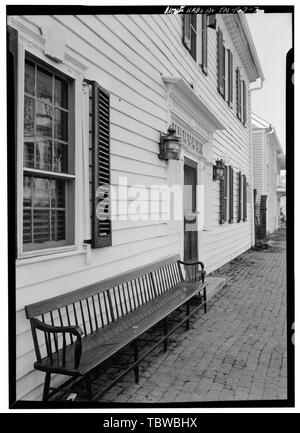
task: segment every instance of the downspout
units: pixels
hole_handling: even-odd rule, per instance
[[[265,170],[265,193],[267,196],[267,209],[266,222],[266,226],[268,229],[268,225],[270,214],[271,209],[270,208],[270,199],[269,195],[271,192],[271,185],[268,189],[268,195],[267,192],[267,170]],[[269,144],[267,140],[268,136],[274,133],[274,127],[270,124],[269,128],[266,129],[266,146],[269,146]],[[270,151],[269,154],[270,156]]]

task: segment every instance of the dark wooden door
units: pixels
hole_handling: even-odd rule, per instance
[[[186,158],[185,157],[184,168],[184,260],[189,261],[198,260],[198,242],[197,219],[197,196],[196,192],[197,180],[197,168],[196,163]]]

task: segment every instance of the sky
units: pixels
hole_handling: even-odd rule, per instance
[[[292,15],[284,13],[271,14],[261,13],[256,14],[246,14],[246,16],[264,75],[265,79],[262,90],[252,91],[252,111],[274,126],[283,149],[285,149],[285,66],[286,53],[292,46]]]

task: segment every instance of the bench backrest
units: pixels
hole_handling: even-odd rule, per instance
[[[180,256],[176,255],[161,261],[137,269],[77,290],[26,306],[25,311],[28,319],[36,318],[47,324],[54,326],[80,325],[85,335],[87,335],[105,327],[169,290],[183,280],[182,274],[178,262]],[[41,332],[33,331],[37,340],[35,345],[39,348],[38,358],[47,356],[47,337]],[[59,340],[62,336],[56,335],[52,345],[57,352],[61,347],[62,341]],[[67,344],[73,343],[73,336],[68,334],[69,341],[62,343]]]

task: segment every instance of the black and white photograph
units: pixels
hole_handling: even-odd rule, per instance
[[[186,6],[102,6],[6,6],[7,58],[7,102],[9,347],[9,405],[13,408],[100,408],[290,407],[294,406],[294,169],[294,79],[293,40],[294,6]]]

